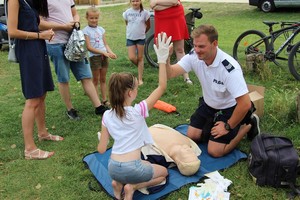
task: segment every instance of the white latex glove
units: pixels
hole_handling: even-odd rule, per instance
[[[154,44],[153,46],[157,56],[157,59],[158,63],[162,63],[166,64],[167,58],[168,60],[169,53],[169,49],[172,45],[171,41],[172,37],[171,36],[166,39],[167,36],[166,33],[162,32],[163,33],[159,33],[157,37],[157,44],[159,45]]]

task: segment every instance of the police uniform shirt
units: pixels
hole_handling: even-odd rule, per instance
[[[248,89],[240,66],[236,60],[232,57],[217,47],[217,54],[215,59],[211,65],[207,66],[205,62],[199,59],[198,58],[197,54],[193,51],[183,57],[178,63],[186,72],[194,71],[199,80],[201,84],[203,96],[205,103],[211,107],[217,109],[225,109],[236,105],[236,98],[248,93]]]

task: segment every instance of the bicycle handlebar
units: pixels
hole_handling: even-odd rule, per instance
[[[187,9],[192,11],[192,16],[198,19],[200,19],[204,16],[203,15],[199,10],[202,8],[191,8]]]
[[[189,10],[191,10],[193,12],[197,12],[202,8],[189,8]]]

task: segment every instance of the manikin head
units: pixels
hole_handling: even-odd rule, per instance
[[[202,153],[199,147],[196,143],[186,136],[174,129],[165,125],[160,124],[156,124],[148,128],[155,142],[155,145],[162,151],[166,158],[167,162],[174,162],[177,166],[181,174],[186,176],[190,176],[196,173],[199,169],[200,165],[200,161],[197,157]]]
[[[173,145],[170,151],[170,156],[175,162],[181,174],[185,175],[186,176],[190,176],[196,173],[199,169],[200,165],[200,161],[191,147],[185,144],[181,145],[177,144],[179,145]]]

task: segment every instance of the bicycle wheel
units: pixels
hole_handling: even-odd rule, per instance
[[[289,42],[286,47],[279,52],[277,54],[275,58],[274,56],[274,60],[272,60],[276,65],[286,69],[286,66],[288,62],[289,56],[289,55],[293,46],[299,41],[299,37],[297,34],[294,39]],[[279,33],[281,34],[276,35],[276,37],[273,44],[274,45],[274,49],[276,50],[280,49],[287,39],[295,30],[293,29],[288,29],[286,30]]]
[[[294,77],[295,79],[299,81],[300,79],[300,42],[296,43],[298,44],[295,44],[291,51],[289,55],[288,62],[289,69],[291,73]]]
[[[263,54],[264,55],[267,49],[268,45],[268,40],[263,38],[267,35],[262,32],[255,30],[248,30],[241,34],[237,39],[234,44],[233,51],[233,56],[239,63],[242,67],[246,67],[247,65],[247,61],[251,55]]]
[[[148,38],[147,39],[145,43],[144,53],[145,57],[149,64],[153,67],[158,67],[157,58],[155,51],[153,47],[154,41],[154,34],[153,34]]]

